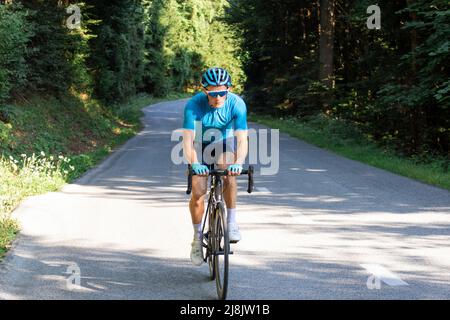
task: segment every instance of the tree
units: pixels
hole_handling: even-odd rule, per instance
[[[320,70],[319,79],[331,90],[334,86],[334,82],[333,78],[334,70],[334,65],[333,61],[334,57],[334,38],[335,18],[334,9],[335,5],[334,0],[320,0],[320,22],[319,26],[320,44],[320,50],[319,48],[320,56]]]
[[[28,68],[25,59],[27,51],[27,45],[33,34],[29,24],[25,21],[27,16],[20,6],[8,4],[0,4],[0,102],[9,98],[11,91],[16,91],[20,89],[25,85],[28,71]]]
[[[241,0],[231,2],[231,8],[227,12],[227,21],[237,28],[242,45],[244,68],[247,78],[245,85],[245,96],[253,110],[280,116],[291,115],[301,118],[323,114],[346,121],[380,143],[394,148],[408,155],[414,154],[439,153],[447,156],[450,149],[449,67],[449,25],[448,2],[441,0],[425,1],[393,0],[378,0],[383,16],[381,30],[369,30],[366,25],[368,7],[373,4],[370,0],[322,0],[310,2],[283,0]]]

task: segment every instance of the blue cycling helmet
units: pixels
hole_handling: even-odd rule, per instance
[[[202,83],[203,87],[212,86],[219,86],[224,85],[228,87],[232,86],[231,77],[229,74],[225,69],[217,67],[212,67],[214,68],[210,68],[203,74],[202,79]]]

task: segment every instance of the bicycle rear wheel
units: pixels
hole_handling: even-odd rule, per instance
[[[226,220],[226,213],[224,205],[220,203],[216,206],[216,211],[214,217],[214,262],[216,282],[217,293],[220,300],[225,300],[227,295],[228,285],[229,254],[230,247],[229,242],[229,238],[227,225]]]

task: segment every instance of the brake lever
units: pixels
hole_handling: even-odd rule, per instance
[[[248,193],[252,193],[254,185],[253,178],[254,169],[253,166],[250,165],[248,169],[248,187],[247,191]]]
[[[188,184],[186,192],[186,194],[190,195],[189,194],[191,193],[192,189],[192,169],[190,164],[188,164],[188,168],[187,172],[188,176]]]

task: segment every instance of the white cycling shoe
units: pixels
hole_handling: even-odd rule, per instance
[[[229,231],[228,229],[229,235],[229,239],[230,243],[236,243],[241,240],[241,234],[238,227],[237,223],[229,223],[228,225]]]
[[[201,240],[197,240],[195,238],[191,244],[191,249],[190,258],[193,265],[198,266],[202,265],[204,261],[203,257],[202,242]]]

